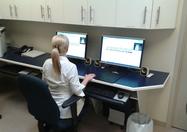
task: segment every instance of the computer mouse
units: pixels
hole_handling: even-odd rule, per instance
[[[124,97],[124,93],[120,92],[119,94],[118,92],[118,98],[121,99]]]

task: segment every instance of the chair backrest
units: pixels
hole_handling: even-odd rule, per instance
[[[59,121],[60,115],[59,108],[54,100],[51,95],[47,85],[44,81],[39,78],[29,75],[19,75],[18,78],[18,83],[22,93],[24,96],[27,102],[29,112],[35,117],[38,121],[50,124],[54,124]]]

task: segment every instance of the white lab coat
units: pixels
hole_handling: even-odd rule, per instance
[[[62,106],[63,102],[69,98],[74,94],[81,97],[85,96],[83,90],[85,87],[84,85],[79,82],[78,72],[77,69],[76,65],[72,63],[64,56],[60,56],[61,70],[61,75],[60,77],[56,75],[53,69],[52,63],[52,59],[47,59],[44,64],[43,67],[43,81],[44,79],[47,83],[52,96],[59,107],[60,113],[60,118],[63,119],[72,118],[70,107],[66,108],[62,108]],[[84,103],[84,99],[82,99],[77,102],[77,112],[78,116],[83,107]]]

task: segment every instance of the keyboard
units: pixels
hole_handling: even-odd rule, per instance
[[[85,76],[86,73],[87,75],[87,70],[89,69],[89,65],[85,65],[83,62],[82,64],[80,63],[75,65],[77,65],[78,73],[78,75]]]
[[[113,91],[109,89],[101,88],[96,87],[98,86],[92,86],[94,87],[89,87],[85,89],[85,91],[88,95],[90,93],[91,94],[95,94],[103,97],[112,98],[114,97],[116,93]]]
[[[96,79],[100,78],[102,71],[102,69],[97,67],[89,67],[86,72],[86,74],[93,73],[96,75],[95,79]]]
[[[87,74],[92,73],[96,74],[96,75],[95,79],[103,81],[110,83],[113,83],[117,81],[120,77],[120,75],[115,73],[113,73],[110,71],[104,70],[100,68],[96,67],[91,67],[87,70]]]
[[[99,79],[106,82],[111,83],[115,83],[120,77],[120,75],[118,74],[106,71],[102,72],[102,73]]]

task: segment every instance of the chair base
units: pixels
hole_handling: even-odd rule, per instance
[[[46,132],[46,129],[43,123],[39,122],[38,123],[38,128],[39,132]]]

